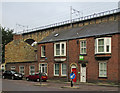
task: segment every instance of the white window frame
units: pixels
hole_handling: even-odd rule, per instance
[[[30,65],[29,68],[29,75],[33,74],[31,72],[31,66],[34,66],[34,73],[35,71],[35,65]]]
[[[110,53],[111,53],[111,37],[105,37],[103,38],[96,38],[95,41],[95,54]],[[104,40],[104,51],[103,52],[99,52],[98,49],[98,40],[99,40],[102,39]],[[107,52],[107,46],[109,46],[109,52]],[[107,41],[107,40],[109,40],[109,45]]]
[[[24,75],[25,73],[25,66],[19,66],[19,73],[20,73]],[[24,67],[24,70],[21,70],[21,67]],[[21,71],[24,71],[24,73],[21,73]]]
[[[11,70],[15,70],[16,68],[16,66],[11,66]]]
[[[54,56],[66,56],[66,42],[60,42],[58,43],[54,43]],[[60,55],[56,55],[56,45],[59,44],[60,44]],[[62,54],[62,44],[64,44],[64,54]]]
[[[61,65],[61,76],[67,76],[67,64],[66,63],[62,63]],[[62,65],[65,64],[66,66],[66,74],[63,74],[62,71],[63,73]]]
[[[99,62],[99,77],[107,77],[107,62]],[[101,70],[104,70],[103,73],[106,73],[106,74],[103,74],[101,75]],[[101,68],[101,64],[103,64],[103,67]],[[106,68],[104,64],[106,64]],[[104,68],[103,68],[104,67]]]
[[[86,50],[87,43],[87,41],[85,40],[81,40],[80,43],[80,54],[87,54],[87,49]],[[85,48],[84,45],[82,48],[82,42],[86,43],[86,44]],[[86,51],[86,53],[84,50],[84,53],[82,53],[82,49],[85,49]]]
[[[42,69],[40,65],[42,64],[46,64],[47,65],[47,63],[39,63],[39,73],[41,71],[43,73]],[[47,72],[43,72],[47,74],[48,72],[48,66],[44,66],[43,66],[45,70],[45,67],[47,67]],[[40,71],[40,69],[41,69],[41,70]]]
[[[43,55],[43,52],[45,52],[45,50],[43,50],[43,47],[45,47],[45,45],[42,45],[41,48],[41,57],[45,57],[45,55]]]
[[[59,74],[55,74],[55,65],[54,63],[54,76],[59,76]],[[60,65],[60,64],[57,63],[56,64],[58,64],[59,66],[60,69]],[[61,70],[59,70],[59,71],[60,71]]]

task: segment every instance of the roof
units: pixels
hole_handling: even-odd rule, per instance
[[[40,42],[39,43],[55,42],[57,41],[66,40],[67,40],[79,38],[91,37],[93,36],[104,35],[111,34],[120,33],[120,31],[118,29],[118,21],[108,21],[110,22],[106,22],[97,24],[92,24],[80,27],[78,27],[70,29],[55,31],[50,34],[50,35],[45,38]]]

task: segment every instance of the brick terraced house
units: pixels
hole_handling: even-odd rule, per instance
[[[10,57],[9,56],[9,61],[8,63],[6,58],[6,69],[13,70],[15,70],[26,75],[31,74],[37,71],[44,72],[47,74],[49,79],[57,79],[70,80],[70,72],[74,72],[76,76],[74,80],[72,81],[77,82],[75,81],[82,82],[113,82],[117,83],[120,82],[120,68],[119,70],[120,64],[120,31],[119,27],[120,17],[120,12],[116,12],[114,13],[105,15],[91,18],[85,19],[81,21],[73,22],[71,27],[71,23],[58,26],[51,28],[47,28],[50,29],[54,29],[49,31],[50,32],[46,36],[41,39],[37,38],[38,42],[37,48],[35,48],[26,43],[24,39],[25,38],[30,35],[36,35],[36,36],[40,34],[33,34],[46,31],[47,30],[40,30],[23,34],[21,35],[15,35],[14,39],[11,43],[6,46],[7,47],[6,51],[7,59],[10,54],[7,52],[15,52],[7,48],[12,48],[12,45],[16,44],[16,46],[20,46],[21,52],[17,53],[19,61],[10,61]],[[23,54],[24,58],[22,59],[19,53]],[[24,60],[26,57],[26,61],[21,61],[19,60]],[[11,58],[12,59],[15,57]]]

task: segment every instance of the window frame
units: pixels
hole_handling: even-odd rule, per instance
[[[54,43],[54,56],[66,56],[66,42],[56,42],[58,43]],[[56,53],[56,45],[59,44],[60,45],[60,49],[59,50],[60,54],[58,55],[56,55],[57,51]],[[62,44],[64,44],[64,54],[62,54],[63,49],[62,48]]]
[[[29,68],[29,75],[32,75],[31,70],[31,66],[34,66],[34,74],[35,72],[35,65],[30,65]]]
[[[68,64],[64,63],[61,64],[61,76],[67,76],[67,65]],[[63,65],[64,64],[66,65],[66,74],[64,74],[62,73],[63,71],[63,67],[62,69]]]
[[[10,66],[12,67],[9,69],[14,70],[16,69],[16,66]]]
[[[46,71],[47,71],[47,72],[45,72],[43,72],[47,74],[48,72],[48,68],[48,67],[47,63],[39,63],[39,72],[42,72],[42,69],[40,65],[42,64],[46,64],[47,66],[46,65],[47,69]],[[45,70],[45,66],[43,66],[44,68]],[[41,69],[41,70],[40,71],[40,69]]]
[[[46,56],[46,51],[45,51],[46,49],[43,50],[43,47],[46,48],[45,45],[43,45],[41,46],[41,57],[45,57]],[[45,55],[43,55],[45,53]],[[43,53],[43,52],[45,52]]]
[[[56,64],[59,65],[59,68],[60,68],[60,64],[59,63],[55,63],[54,66],[54,76],[59,76],[59,73],[57,74],[55,74],[56,69],[55,71],[55,66]],[[60,72],[60,71],[58,68],[59,72]]]
[[[108,71],[107,66],[107,62],[99,62],[99,77],[103,78],[101,77],[107,77],[107,69]],[[103,67],[101,68],[101,64],[103,64]],[[101,70],[103,71],[102,74],[101,76]],[[106,73],[106,75],[104,74],[103,73]],[[105,65],[104,64],[106,64],[106,68]]]
[[[85,40],[80,40],[80,54],[86,54],[87,54],[87,41]],[[85,48],[84,45],[82,48],[82,42],[86,43],[86,44]],[[86,51],[86,53],[85,52],[84,50],[84,53],[82,53],[82,49],[85,49]]]
[[[111,53],[111,37],[106,37],[102,38],[96,38],[95,41],[95,54],[101,54],[106,53]],[[103,39],[104,41],[104,51],[102,52],[97,51],[99,50],[98,46],[99,48],[98,41],[99,40],[100,40]],[[109,52],[107,50],[107,46],[109,46]],[[109,40],[109,44],[108,44],[107,40]]]
[[[20,73],[24,75],[25,75],[25,66],[19,66],[19,74]],[[24,67],[24,71],[23,69],[24,73],[21,73],[21,69],[20,68],[23,67]]]

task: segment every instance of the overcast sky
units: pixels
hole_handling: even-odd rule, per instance
[[[104,11],[113,9],[118,8],[118,1],[120,0],[112,0],[116,2],[2,2],[2,26],[5,27],[19,31],[24,29],[26,29],[22,27],[15,24],[25,25],[23,26],[28,26],[28,28],[34,28],[54,23],[63,21],[71,19],[70,18],[70,6],[75,9],[82,12],[80,13],[84,13],[83,14],[83,16],[91,14],[98,13]],[[77,16],[73,15],[72,18],[78,18],[79,16]],[[1,9],[1,4],[0,7]]]

